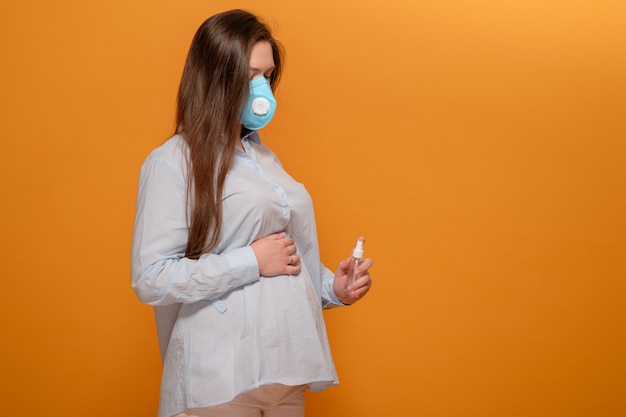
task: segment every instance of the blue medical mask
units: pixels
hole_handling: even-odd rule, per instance
[[[257,77],[250,81],[250,90],[248,99],[243,108],[240,116],[240,120],[244,127],[251,130],[257,130],[262,128],[268,124],[274,115],[276,108],[276,101],[274,97],[268,80],[264,77]]]

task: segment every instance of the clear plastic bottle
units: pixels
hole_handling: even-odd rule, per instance
[[[356,243],[355,247],[353,250],[347,275],[346,283],[345,290],[344,288],[345,293],[350,293],[348,286],[354,282],[357,278],[356,273],[357,268],[363,259],[364,249],[363,251],[364,240],[363,238],[359,238]]]

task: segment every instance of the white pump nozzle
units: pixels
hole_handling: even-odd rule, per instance
[[[363,249],[364,241],[360,239],[358,241],[357,239],[356,245],[353,251],[352,256],[355,258],[361,259],[363,257],[364,251]]]

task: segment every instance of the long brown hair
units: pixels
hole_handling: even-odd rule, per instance
[[[191,44],[180,83],[177,102],[177,132],[183,135],[189,147],[188,161],[189,167],[188,202],[191,206],[189,225],[189,234],[185,256],[194,260],[216,247],[222,223],[222,197],[224,183],[234,157],[236,141],[240,140],[241,126],[239,119],[240,112],[249,90],[249,58],[252,47],[259,41],[268,41],[272,46],[275,68],[270,78],[272,89],[278,84],[281,72],[282,47],[272,36],[269,29],[253,15],[243,10],[232,10],[209,17],[198,29]]]

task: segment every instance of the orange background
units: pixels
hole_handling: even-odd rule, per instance
[[[0,4],[2,150],[0,154],[2,193],[2,324],[0,401],[3,415],[90,416],[155,416],[161,368],[151,308],[138,302],[130,287],[129,258],[139,164],[172,131],[176,89],[189,43],[199,24],[210,14],[237,6],[264,15],[287,50],[286,76],[277,93],[280,110],[261,136],[295,177],[306,184],[315,201],[323,258],[331,268],[348,254],[357,235],[367,236],[366,255],[375,258],[373,291],[353,308],[325,312],[341,386],[307,396],[307,417],[418,416],[433,417],[626,416],[626,100],[626,7],[624,1],[456,0],[290,1],[11,1]]]

